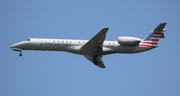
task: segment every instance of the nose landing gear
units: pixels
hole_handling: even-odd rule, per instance
[[[19,56],[22,56],[22,49],[18,48],[12,48],[13,51],[18,51],[19,53],[20,51]]]

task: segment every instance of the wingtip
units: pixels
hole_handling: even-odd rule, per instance
[[[99,68],[105,69],[107,67],[104,66],[102,67]]]
[[[105,29],[109,29],[109,27],[104,27],[106,28],[102,28]]]
[[[167,22],[163,22],[160,24],[167,24]]]

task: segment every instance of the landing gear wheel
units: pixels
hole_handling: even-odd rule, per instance
[[[22,56],[22,53],[20,51],[19,56]]]
[[[95,54],[93,57],[93,62],[96,66],[98,64],[97,57]]]
[[[93,63],[96,65],[98,64],[98,61],[96,60],[95,59]]]

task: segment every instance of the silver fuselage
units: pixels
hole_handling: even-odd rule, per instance
[[[11,48],[13,49],[24,50],[34,50],[51,51],[63,51],[77,54],[84,55],[90,55],[92,54],[92,50],[81,50],[81,47],[89,41],[87,40],[81,40],[63,39],[54,39],[36,38],[32,38],[28,41],[22,41],[18,43],[12,45]],[[135,53],[146,51],[154,48],[137,45],[135,46],[124,46],[120,45],[117,41],[104,41],[103,46],[102,44],[103,54],[101,55],[104,55],[116,53],[128,53],[126,54]]]

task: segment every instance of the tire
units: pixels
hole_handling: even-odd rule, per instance
[[[98,61],[96,60],[98,56],[99,55],[93,55],[93,62],[96,66],[98,63]]]
[[[22,53],[19,53],[19,56],[22,56]]]
[[[92,62],[96,65],[99,63],[97,62],[99,61],[95,60]]]

